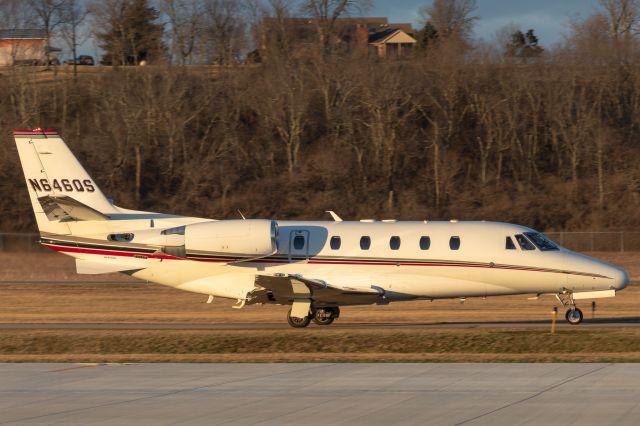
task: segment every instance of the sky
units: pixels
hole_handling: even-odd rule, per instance
[[[598,0],[476,0],[477,8],[475,15],[480,18],[475,24],[475,37],[489,41],[494,38],[498,30],[507,25],[514,24],[523,31],[534,29],[539,38],[542,45],[550,46],[563,40],[563,36],[567,33],[568,21],[574,18],[583,18],[592,14],[597,8]],[[366,14],[373,16],[388,16],[391,22],[410,22],[417,27],[419,23],[418,9],[422,6],[430,4],[430,0],[373,0],[374,8]]]

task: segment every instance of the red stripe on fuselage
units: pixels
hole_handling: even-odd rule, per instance
[[[611,278],[594,274],[559,270],[551,270],[533,267],[529,267],[509,265],[493,265],[446,263],[407,263],[390,261],[384,262],[340,261],[334,261],[314,260],[310,259],[307,263],[321,265],[352,265],[375,266],[412,266],[435,267],[454,267],[473,268],[496,269],[513,270],[534,272],[555,273],[585,276],[596,276],[602,278],[612,279]],[[141,257],[168,260],[189,260],[201,262],[233,263],[244,259],[213,259],[191,258],[181,258],[163,254],[145,254],[114,250],[104,250],[62,246],[43,243],[46,247],[59,252],[74,253],[117,256],[124,257]],[[247,263],[260,263],[279,264],[296,263],[285,259],[257,259]]]
[[[48,244],[42,244],[55,251],[67,253],[93,254],[95,255],[109,255],[123,257],[142,257],[160,259],[180,260],[181,259],[168,255],[163,255],[139,253],[111,250],[104,250],[81,248],[76,247],[60,246]]]

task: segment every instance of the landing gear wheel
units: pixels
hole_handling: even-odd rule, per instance
[[[583,314],[581,310],[577,308],[572,308],[574,309],[568,309],[565,316],[566,319],[569,324],[573,325],[577,325],[581,323],[583,319]]]
[[[287,321],[290,326],[296,328],[303,328],[308,326],[311,320],[309,316],[307,316],[301,319],[301,318],[292,317],[291,314],[291,310],[289,310],[287,314]]]
[[[323,309],[321,308],[316,310],[313,316],[312,321],[318,325],[330,325],[335,319],[333,311],[328,309]]]

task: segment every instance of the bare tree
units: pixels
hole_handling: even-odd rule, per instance
[[[555,50],[556,60],[577,63],[600,64],[609,63],[612,52],[612,43],[609,35],[607,18],[603,14],[599,13],[582,20],[573,20],[569,22],[569,32],[561,48]]]
[[[431,5],[422,7],[419,11],[422,18],[425,22],[430,22],[435,28],[440,39],[452,39],[464,42],[468,42],[472,34],[474,24],[478,17],[473,15],[476,9],[476,0],[434,0]]]
[[[92,0],[89,6],[90,11],[94,37],[99,38],[100,34],[105,34],[112,30],[117,30],[119,38],[111,40],[111,51],[107,54],[112,54],[119,55],[119,58],[111,58],[112,61],[118,61],[122,64],[126,64],[126,53],[128,42],[127,37],[126,26],[124,21],[128,0]]]
[[[2,27],[9,29],[22,28],[27,28],[36,24],[36,16],[34,16],[33,10],[28,3],[21,0],[0,0],[0,22],[2,22]]]
[[[381,62],[340,55],[306,55],[303,61],[290,51],[295,30],[287,18],[303,1],[273,0],[268,7],[258,9],[256,1],[249,21],[245,8],[231,14],[256,25],[265,12],[271,37],[265,43],[278,49],[259,67],[220,68],[212,75],[208,69],[154,66],[127,72],[103,72],[80,79],[51,79],[27,69],[3,70],[0,80],[0,128],[32,128],[43,123],[62,130],[69,143],[79,152],[106,191],[125,205],[172,210],[192,216],[228,217],[238,208],[250,207],[252,215],[277,215],[284,218],[313,217],[337,204],[351,217],[392,215],[404,218],[458,217],[513,221],[544,229],[634,229],[640,226],[640,172],[640,145],[640,67],[611,65],[615,57],[608,18],[603,10],[576,24],[562,49],[549,49],[544,62],[506,62],[498,55],[483,60],[474,54],[456,56],[456,61],[438,60],[447,45],[437,46],[433,55]],[[28,215],[16,211],[15,185],[23,185],[19,171],[14,168],[15,152],[0,143],[0,210],[8,212],[0,220],[4,229],[29,229]],[[185,62],[197,62],[201,51],[214,54],[220,41],[211,39],[212,33],[203,33]],[[118,25],[120,0],[103,0],[99,6],[109,6],[111,15],[99,16],[111,25]],[[307,27],[311,39],[317,42],[315,27]],[[635,50],[637,41],[633,35],[631,45]]]
[[[39,26],[45,31],[47,47],[46,48],[46,62],[48,67],[51,60],[51,41],[55,34],[56,29],[60,24],[60,10],[64,0],[28,0],[28,3],[39,21]]]
[[[640,0],[598,0],[603,10],[603,14],[606,19],[608,27],[608,32],[619,60],[627,61],[633,41],[637,32],[640,19]]]
[[[202,34],[204,19],[203,15],[205,3],[203,0],[162,0],[162,10],[168,17],[170,26],[171,42],[170,47],[172,58],[179,61],[183,65],[192,62],[195,48],[198,39]]]
[[[253,31],[254,41],[261,56],[260,59],[264,60],[271,56],[275,56],[279,62],[290,58],[291,48],[293,44],[294,35],[292,29],[287,20],[291,16],[294,4],[294,0],[269,0],[267,5],[254,10],[254,26]]]
[[[622,40],[633,35],[638,23],[640,2],[637,0],[599,0],[600,5],[604,10],[605,15],[608,19],[609,31],[612,37],[616,40]]]
[[[311,100],[310,91],[307,85],[308,81],[307,70],[303,64],[277,63],[270,68],[270,75],[276,77],[259,83],[260,88],[254,95],[254,101],[260,114],[262,127],[266,134],[274,135],[274,139],[283,147],[286,160],[286,168],[290,179],[292,179],[299,163],[300,153],[304,140],[303,134],[308,126],[304,117],[308,112]]]
[[[59,10],[60,14],[60,20],[62,37],[71,51],[73,59],[73,72],[74,78],[77,77],[77,47],[84,42],[87,36],[81,29],[83,22],[89,13],[82,0],[63,0]]]
[[[234,0],[211,0],[205,3],[204,10],[204,32],[201,38],[202,45],[207,53],[207,56],[211,62],[219,64],[229,64],[239,59],[240,53],[245,45],[245,25],[242,13],[241,4]]]
[[[333,46],[336,29],[336,21],[340,18],[355,13],[361,13],[369,9],[372,4],[371,0],[305,0],[303,3],[303,12],[315,19],[319,40],[325,55],[331,53]]]

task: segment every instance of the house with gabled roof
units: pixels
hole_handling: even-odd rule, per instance
[[[336,19],[335,24],[334,43],[338,52],[362,57],[393,58],[403,57],[411,53],[413,46],[417,41],[412,37],[413,31],[411,24],[407,23],[389,23],[387,17],[349,17]],[[267,59],[269,54],[268,50],[271,43],[288,37],[291,41],[287,46],[293,56],[304,56],[314,52],[314,46],[319,47],[318,27],[320,23],[316,18],[296,17],[289,17],[284,19],[266,18],[262,22],[260,35],[259,54],[262,59]]]
[[[376,56],[382,58],[398,58],[410,55],[417,40],[402,29],[396,28],[386,28],[374,32],[370,32],[368,38],[369,56]]]

